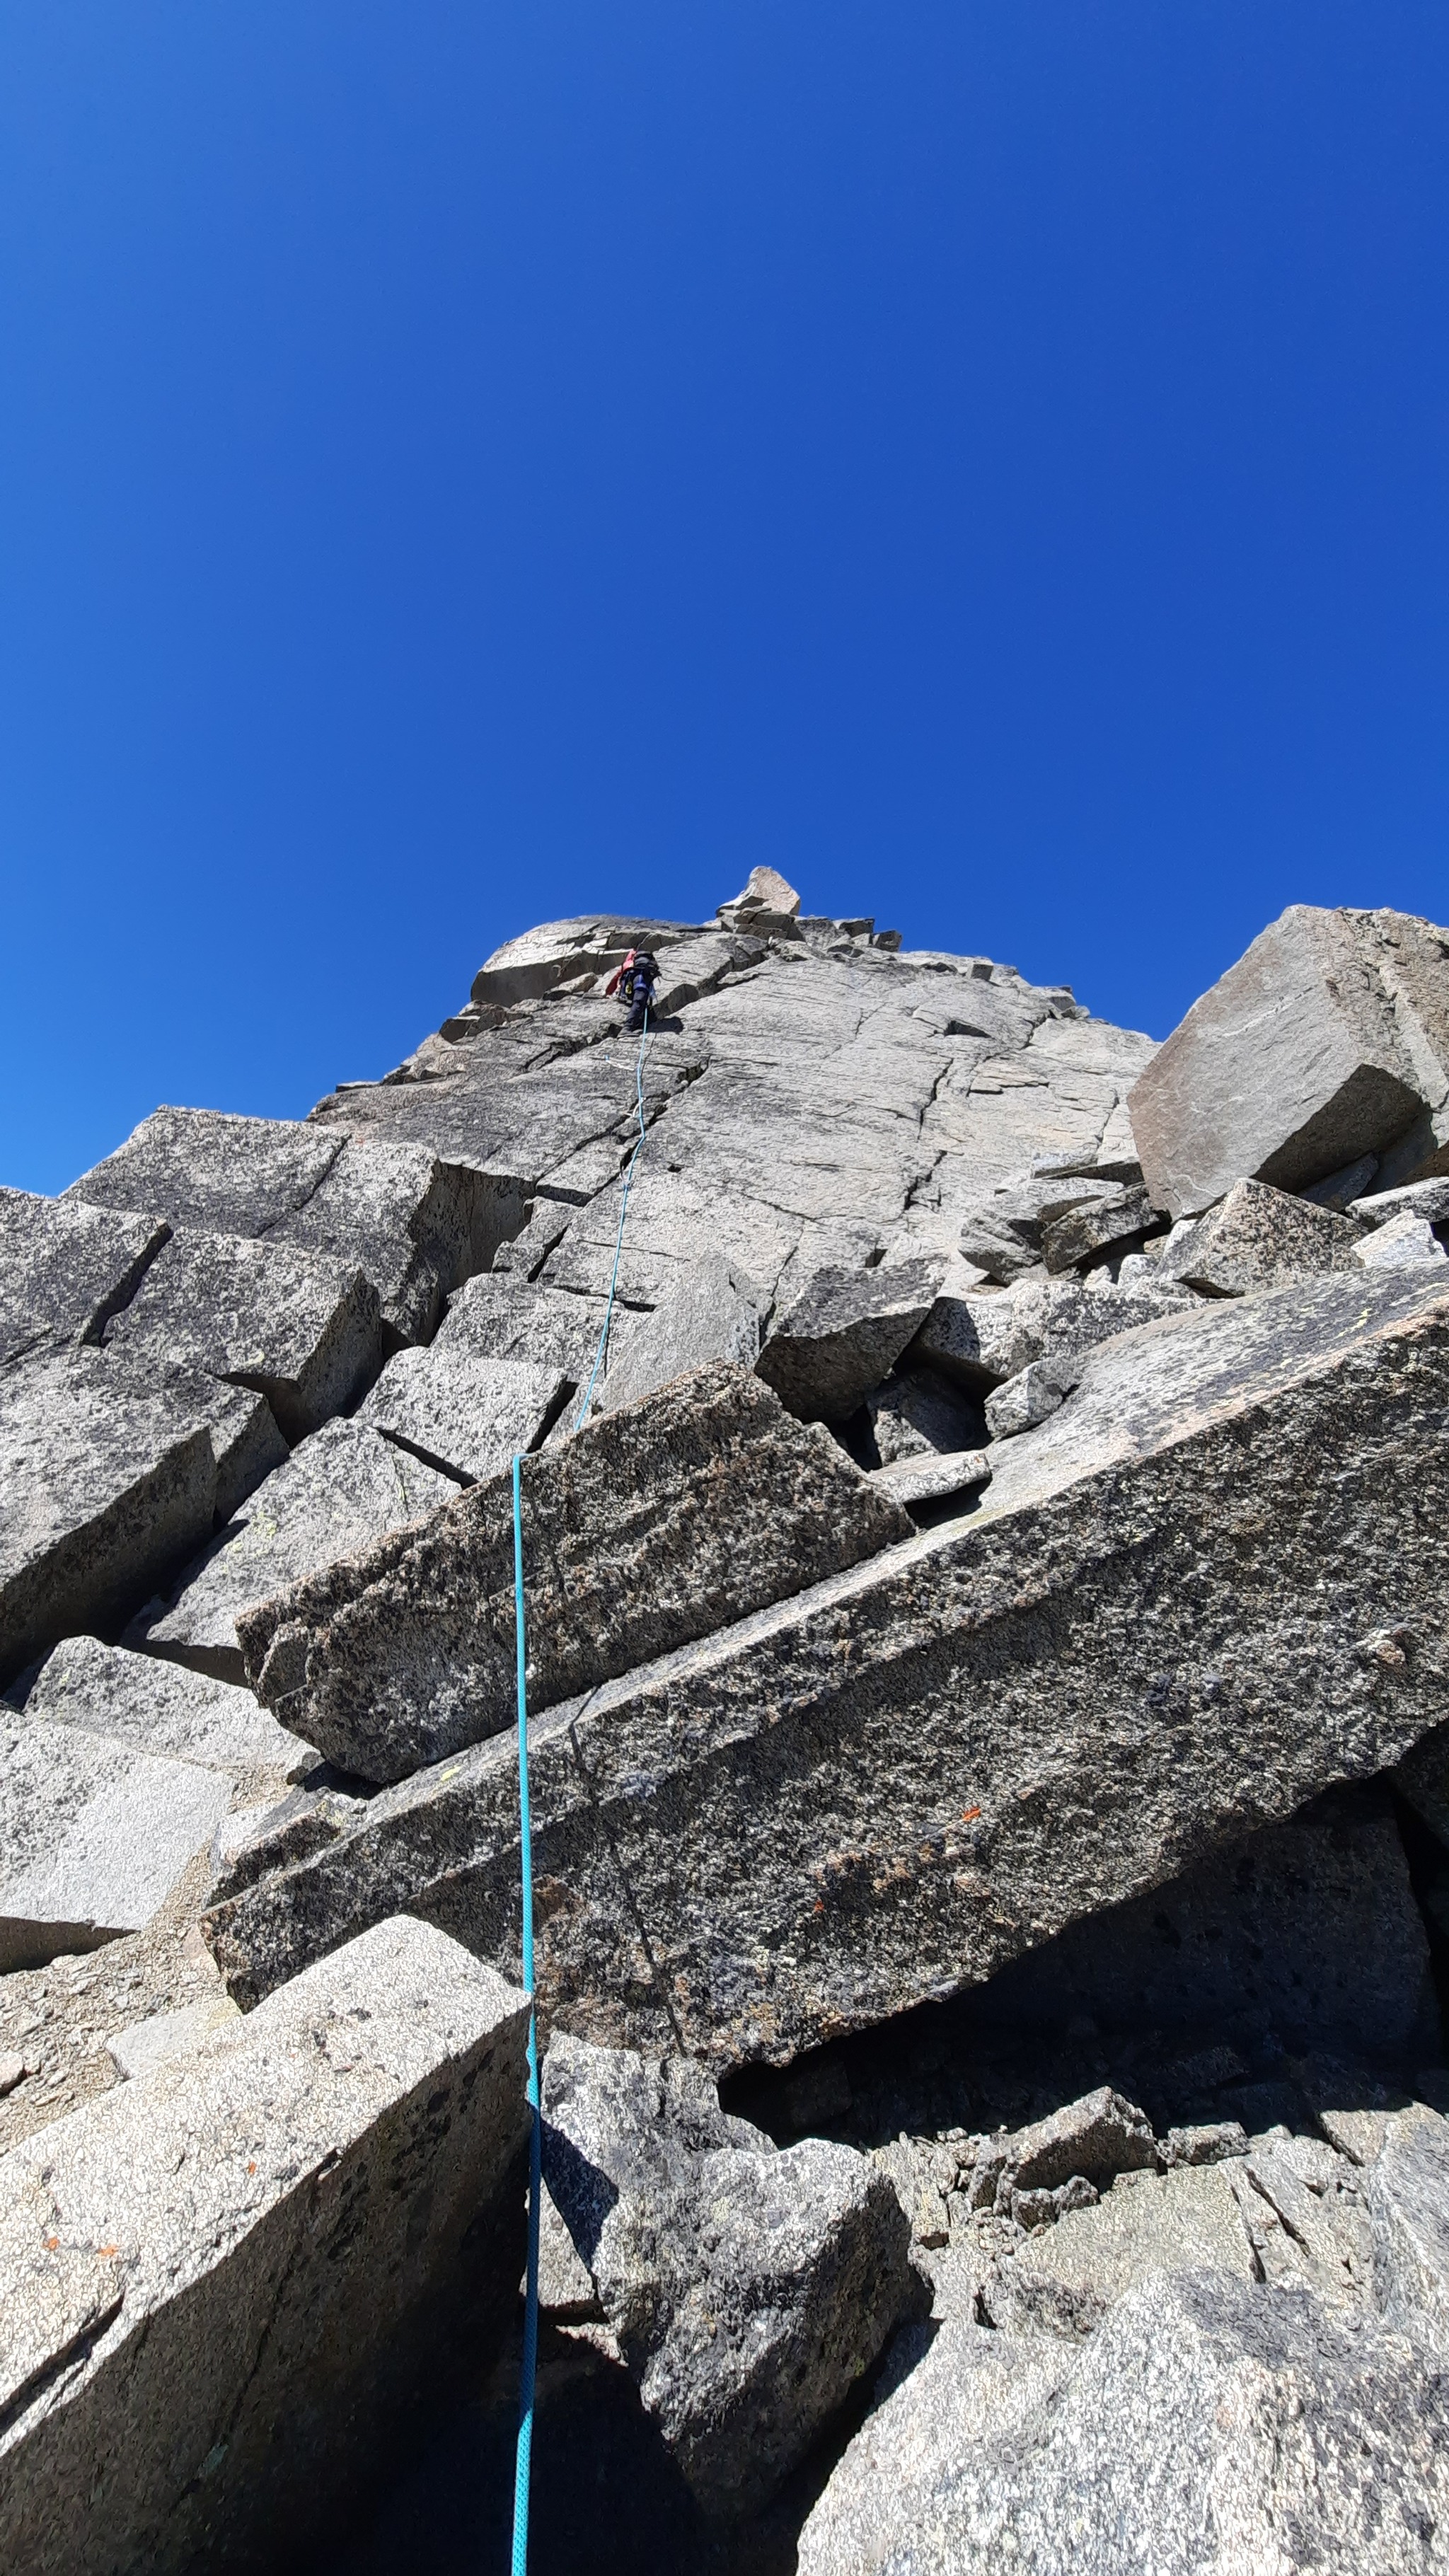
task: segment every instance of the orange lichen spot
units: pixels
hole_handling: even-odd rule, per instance
[[[961,1821],[966,1824],[981,1818],[982,1810],[978,1804],[963,1811]]]

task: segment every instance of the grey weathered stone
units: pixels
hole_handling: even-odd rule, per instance
[[[1272,2285],[1310,2286],[1333,2307],[1363,2308],[1370,2296],[1373,2265],[1372,2235],[1354,2167],[1319,2140],[1294,2140],[1285,2130],[1253,2142],[1248,2156],[1230,2163],[1226,2174],[1261,2276]],[[1337,2168],[1342,2184],[1330,2180],[1304,2154]]]
[[[1247,2153],[1247,2139],[1240,2123],[1233,2121],[1173,2125],[1159,2142],[1159,2152],[1166,2167],[1207,2165]]]
[[[1040,2576],[1112,2576],[1140,2564],[1160,2576],[1190,2576],[1208,2568],[1362,2568],[1430,2576],[1449,2499],[1449,2376],[1397,2334],[1334,2315],[1305,2291],[1276,2292],[1212,2271],[1155,2275],[1126,2295],[1086,2345],[989,2335],[967,2324],[948,2324],[850,2445],[800,2535],[800,2576],[992,2576],[1007,2562]]]
[[[1159,1265],[1162,1275],[1213,1295],[1239,1296],[1293,1280],[1348,1269],[1363,1238],[1353,1221],[1257,1180],[1236,1182],[1223,1201],[1164,1249]]]
[[[575,1387],[588,1379],[604,1317],[604,1307],[504,1271],[476,1276],[452,1297],[432,1347],[438,1353],[460,1351],[479,1357],[524,1362],[537,1367],[552,1367]]]
[[[794,2466],[881,2348],[910,2296],[909,2234],[888,2181],[854,2150],[813,2139],[781,2152],[764,2133],[720,2113],[713,2083],[687,2060],[659,2061],[558,2037],[550,2044],[542,2080],[546,2179],[644,2400],[687,2479],[708,2509],[737,2515],[761,2504]]]
[[[171,1230],[164,1221],[151,1216],[118,1213],[0,1187],[0,1366],[40,1344],[68,1341],[98,1342],[105,1321],[127,1301]]]
[[[638,1400],[678,1376],[713,1361],[728,1361],[752,1370],[760,1352],[760,1290],[724,1258],[709,1258],[694,1266],[646,1317],[626,1318],[615,1333],[596,1401],[607,1411]]]
[[[441,1160],[424,1146],[386,1142],[363,1133],[346,1143],[303,1205],[268,1228],[268,1242],[293,1244],[362,1272],[378,1293],[385,1348],[429,1339],[447,1298],[473,1271],[490,1263],[500,1243],[523,1224],[523,1194],[499,1194],[477,1170]]]
[[[1378,2301],[1393,2321],[1442,2350],[1449,2341],[1449,2123],[1421,2105],[1386,2121],[1382,2145],[1369,2167],[1365,2187],[1372,2234],[1374,2285]]]
[[[639,1406],[606,1415],[561,1448],[524,1461],[522,1476],[531,1710],[535,1712],[771,1602],[908,1534],[907,1515],[849,1462],[825,1430],[795,1423],[755,1377],[723,1364],[677,1381]],[[256,1610],[239,1628],[249,1673],[264,1700],[345,1768],[373,1780],[394,1779],[511,1724],[515,1708],[514,1568],[511,1475],[478,1486],[421,1530],[387,1542]]]
[[[990,1482],[992,1464],[983,1449],[951,1452],[927,1451],[907,1454],[871,1472],[874,1480],[908,1509],[974,1490]]]
[[[1152,1200],[1145,1190],[1117,1185],[1102,1197],[1071,1209],[1042,1228],[1042,1257],[1049,1272],[1059,1275],[1146,1234],[1158,1221]]]
[[[760,912],[792,918],[799,916],[800,897],[779,872],[767,866],[757,866],[751,870],[743,890],[719,909],[734,912]]]
[[[416,2435],[429,2410],[490,2364],[513,2307],[521,2253],[525,1999],[424,1925],[386,1922],[264,2006],[13,2148],[0,2165],[0,2290],[7,2326],[0,2440],[0,2562],[68,2576],[254,2565],[285,2543],[305,2555]]]
[[[295,1789],[283,1799],[234,1812],[220,1821],[212,1838],[213,1902],[233,1896],[273,1868],[285,1867],[334,1842],[359,1815],[363,1801],[332,1789]]]
[[[536,1447],[558,1414],[569,1385],[556,1369],[523,1361],[482,1358],[452,1342],[444,1348],[404,1350],[389,1361],[355,1417],[448,1476],[470,1484],[499,1473],[514,1455]]]
[[[982,2302],[993,2323],[1000,2325],[1023,2305],[1018,2287],[1023,2273],[1108,2309],[1153,2273],[1212,2269],[1251,2283],[1259,2277],[1254,2251],[1231,2183],[1230,2158],[1193,2165],[1176,2163],[1160,2176],[1147,2165],[1115,2183],[1093,2206],[1066,2213],[1014,2257],[1009,2251],[999,2258],[999,2276],[985,2279]]]
[[[1449,935],[1404,913],[1321,909],[1291,906],[1196,1003],[1139,1077],[1129,1101],[1134,1135],[1153,1202],[1176,1215],[1201,1212],[1245,1176],[1300,1190],[1370,1153],[1379,1156],[1384,1187],[1435,1171],[1449,1148],[1444,1105],[1449,1093]]]
[[[1059,1408],[1081,1377],[1081,1361],[1076,1355],[1064,1355],[1033,1361],[992,1391],[985,1402],[985,1418],[989,1437],[994,1443],[1014,1437],[1042,1423]]]
[[[759,1375],[777,1390],[791,1411],[805,1419],[844,1419],[884,1379],[919,1330],[934,1303],[940,1273],[937,1265],[915,1262],[861,1271],[822,1270],[768,1330],[757,1365]]]
[[[34,1716],[0,1709],[0,1971],[37,1966],[63,1952],[86,1950],[148,1922],[229,1806],[232,1784],[215,1770],[158,1756]]]
[[[183,1575],[166,1609],[143,1619],[130,1641],[234,1685],[244,1682],[245,1670],[236,1628],[240,1614],[298,1579],[364,1549],[383,1534],[419,1520],[457,1491],[456,1484],[362,1423],[337,1421],[324,1425],[258,1488],[243,1511]]]
[[[910,1458],[927,1459],[941,1453],[959,1453],[979,1444],[981,1415],[963,1399],[958,1388],[929,1368],[899,1369],[866,1400],[877,1460],[882,1466]]]
[[[133,1363],[190,1365],[262,1393],[287,1439],[296,1440],[341,1409],[375,1374],[381,1357],[378,1294],[357,1268],[293,1246],[181,1228],[152,1262],[132,1302],[107,1327],[107,1344]]]
[[[1442,1265],[1449,1261],[1449,1254],[1427,1219],[1407,1212],[1382,1225],[1362,1238],[1355,1247],[1355,1258],[1362,1267],[1372,1270]]]
[[[1153,1264],[1146,1275],[1115,1285],[1105,1273],[1020,1281],[1010,1289],[987,1294],[962,1293],[949,1279],[906,1357],[924,1359],[970,1389],[984,1393],[1036,1362],[1076,1359],[1103,1342],[1169,1314],[1193,1311],[1194,1293]]]
[[[119,1385],[102,1352],[78,1351],[25,1359],[0,1376],[0,1681],[7,1680],[69,1629],[106,1626],[122,1617],[210,1533],[217,1483],[216,1457],[205,1421],[185,1412],[166,1389]]]
[[[685,2047],[720,2064],[787,2059],[826,2038],[984,1980],[1070,1924],[1176,1877],[1194,1860],[1296,1810],[1332,1780],[1372,1778],[1441,1720],[1448,1533],[1442,1424],[1449,1401],[1449,1298],[1399,1274],[1377,1282],[1330,1278],[1244,1301],[1213,1301],[1105,1347],[1087,1365],[1110,1370],[1037,1431],[1006,1445],[979,1510],[534,1722],[532,1776],[536,1873],[558,1893],[538,1933],[539,1994],[550,2020],[593,2038]],[[498,1740],[381,1794],[345,1842],[217,1912],[208,1936],[239,1998],[264,1991],[387,1904],[411,1906],[503,1962],[518,1945],[516,1785],[512,1744]],[[1381,1653],[1387,1618],[1408,1642]]]
[[[1403,1215],[1419,1216],[1438,1228],[1449,1223],[1449,1173],[1414,1183],[1361,1196],[1352,1203],[1352,1214],[1360,1224],[1370,1227],[1382,1226]]]
[[[223,1992],[215,1992],[188,2006],[149,2017],[109,2036],[105,2047],[123,2080],[133,2080],[148,2073],[168,2059],[191,2052],[207,2035],[239,2018],[237,2008]]]
[[[1379,1168],[1378,1156],[1367,1154],[1304,1190],[1302,1196],[1308,1203],[1336,1212],[1343,1212],[1370,1189]]]
[[[1007,2206],[1017,2190],[1054,2190],[1078,2175],[1101,2186],[1118,2174],[1155,2166],[1156,2153],[1152,2130],[1143,2112],[1106,2085],[999,2142],[1000,2167],[996,2190],[997,2206]]]
[[[51,1651],[19,1701],[27,1714],[240,1777],[266,1769],[286,1777],[316,1766],[318,1756],[257,1705],[251,1693],[155,1657],[106,1645],[90,1635],[70,1636]]]
[[[345,1147],[345,1137],[305,1124],[165,1105],[143,1120],[119,1148],[70,1186],[65,1199],[115,1210],[142,1211],[189,1228],[247,1237],[264,1235],[306,1205]]]

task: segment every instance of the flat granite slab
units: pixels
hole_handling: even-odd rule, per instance
[[[243,1778],[263,1770],[289,1778],[316,1766],[318,1756],[257,1705],[251,1692],[154,1656],[104,1644],[90,1635],[70,1637],[53,1649],[17,1703],[30,1718],[40,1718]]]
[[[0,1366],[38,1345],[72,1340],[96,1342],[107,1319],[130,1298],[149,1264],[169,1236],[170,1225],[153,1215],[120,1213],[0,1187]]]
[[[133,1300],[107,1328],[107,1345],[134,1364],[192,1366],[263,1394],[288,1441],[296,1441],[338,1411],[366,1386],[381,1363],[381,1328],[377,1292],[357,1266],[289,1245],[181,1228],[174,1234],[148,1270]]]
[[[38,1966],[64,1952],[84,1951],[148,1923],[231,1804],[232,1780],[217,1770],[162,1757],[37,1716],[0,1709],[0,1972]]]
[[[718,2064],[786,2061],[806,2047],[974,1984],[1075,1921],[1162,1883],[1249,1828],[1287,1816],[1329,1784],[1383,1772],[1443,1718],[1449,1551],[1449,1294],[1404,1275],[1326,1279],[1151,1325],[1092,1356],[1080,1389],[1046,1425],[1006,1445],[980,1509],[534,1720],[531,1768],[543,2015],[591,2039],[687,2049]],[[257,1886],[209,1918],[208,1937],[239,2001],[266,1991],[387,1907],[407,1905],[504,1966],[518,1955],[517,1786],[511,1741],[468,1750],[382,1793],[332,1849]]]

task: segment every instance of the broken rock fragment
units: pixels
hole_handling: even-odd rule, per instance
[[[768,1332],[757,1364],[758,1374],[777,1391],[791,1412],[803,1419],[845,1419],[887,1375],[929,1314],[939,1281],[939,1265],[918,1261],[856,1272],[834,1269],[820,1270]]]
[[[1449,1255],[1428,1219],[1406,1212],[1392,1219],[1367,1235],[1357,1244],[1355,1257],[1363,1268],[1374,1270],[1442,1265],[1449,1261]]]
[[[500,1472],[513,1456],[535,1448],[558,1415],[569,1386],[556,1370],[522,1361],[481,1358],[454,1342],[442,1348],[404,1350],[390,1360],[355,1417],[442,1473],[461,1482],[474,1483]]]
[[[182,1578],[168,1608],[143,1620],[131,1641],[237,1686],[246,1679],[237,1625],[240,1615],[302,1576],[364,1548],[384,1533],[421,1519],[458,1490],[454,1482],[360,1422],[329,1422],[268,1477],[245,1507]]]
[[[708,2510],[736,2514],[761,2505],[799,2460],[884,2343],[910,2295],[909,2231],[889,2181],[850,2148],[811,2139],[781,2152],[763,2132],[720,2111],[713,2081],[687,2059],[660,2060],[594,2047],[558,2034],[550,2043],[542,2085],[546,2181],[644,2400],[691,2486]]]
[[[148,1923],[230,1804],[231,1782],[215,1770],[139,1751],[129,1745],[0,1708],[0,1972],[40,1965],[61,1953],[86,1950]]]
[[[1237,1182],[1219,1205],[1174,1239],[1160,1257],[1161,1274],[1210,1295],[1241,1296],[1293,1280],[1348,1269],[1363,1239],[1360,1228],[1348,1218],[1257,1180]]]
[[[524,1460],[521,1479],[529,1644],[529,1705],[534,1712],[762,1607],[910,1533],[903,1508],[872,1485],[821,1427],[798,1425],[754,1376],[723,1364],[676,1381],[640,1406],[605,1415],[563,1446]],[[343,1767],[371,1780],[392,1780],[511,1724],[516,1705],[512,1476],[502,1474],[473,1489],[418,1531],[391,1539],[254,1610],[238,1627],[251,1677],[264,1699]]]
[[[286,2542],[307,2554],[384,2465],[403,2459],[435,2407],[491,2363],[513,2309],[522,2251],[526,1998],[428,1927],[407,1919],[381,1924],[254,2014],[233,2020],[16,2146],[0,2163],[0,2298],[7,2324],[0,2438],[0,2562],[64,2576],[105,2576],[121,2565],[176,2576],[185,2568],[258,2564]]]
[[[92,1636],[70,1636],[51,1651],[18,1703],[26,1714],[239,1777],[261,1770],[285,1774],[315,1766],[317,1756],[257,1705],[251,1693],[157,1657],[106,1645]]]

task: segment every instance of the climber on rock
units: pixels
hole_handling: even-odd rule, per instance
[[[645,1028],[647,1015],[653,1013],[658,970],[657,962],[650,951],[630,948],[620,967],[605,988],[606,998],[618,991],[620,998],[631,1006],[626,1026],[629,1031],[639,1032]]]

